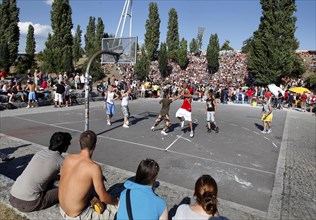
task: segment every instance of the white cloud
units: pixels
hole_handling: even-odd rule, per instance
[[[54,0],[46,0],[45,3],[49,5],[53,5],[52,4]]]
[[[20,30],[20,34],[26,36],[28,32],[28,28],[30,24],[31,25],[34,27],[34,33],[35,37],[42,38],[47,38],[48,34],[52,32],[52,30],[51,26],[47,25],[38,24],[34,24],[31,22],[19,22],[18,27],[19,25]]]

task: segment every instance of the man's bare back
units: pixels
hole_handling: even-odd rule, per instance
[[[75,217],[77,216],[89,205],[93,195],[93,187],[101,201],[108,204],[117,205],[117,200],[112,198],[106,191],[103,182],[103,176],[102,171],[99,165],[95,163],[91,160],[88,151],[83,150],[78,154],[68,155],[65,160],[61,172],[61,176],[59,190],[59,202],[62,209],[68,216]]]
[[[33,84],[28,84],[27,86],[27,90],[29,90],[29,92],[35,92],[35,85]]]

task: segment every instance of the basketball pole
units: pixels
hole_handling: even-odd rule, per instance
[[[118,53],[106,50],[102,50],[97,52],[90,58],[90,59],[88,63],[85,75],[85,126],[84,131],[90,130],[89,129],[89,83],[88,79],[89,75],[90,67],[95,58],[102,54],[108,54],[113,56],[115,60],[115,63],[117,63],[122,53]]]

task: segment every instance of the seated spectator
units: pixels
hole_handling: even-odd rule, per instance
[[[61,155],[64,151],[65,153],[71,143],[72,138],[70,134],[65,132],[56,132],[51,136],[49,148],[36,153],[23,172],[17,179],[13,185],[10,194],[10,198],[9,200],[12,206],[23,212],[32,212],[48,208],[58,203],[58,188],[54,187],[54,182],[57,178],[64,159]]]
[[[217,194],[218,190],[216,181],[209,175],[203,175],[196,181],[195,186],[194,195],[196,198],[196,204],[193,205],[183,204],[179,206],[175,215],[172,219],[174,220],[181,219],[199,219],[212,220],[214,219],[229,220],[225,217],[219,216],[217,205],[218,201],[217,200]]]
[[[104,177],[100,165],[91,160],[91,158],[96,147],[97,137],[93,131],[88,130],[82,133],[79,140],[81,149],[81,152],[77,154],[69,154],[66,158],[62,167],[59,191],[60,212],[64,219],[82,219],[86,220],[91,219],[113,219],[117,209],[118,200],[110,195],[106,190],[104,184]],[[95,209],[90,206],[91,203],[99,208],[99,210]]]
[[[117,219],[149,219],[153,220],[164,219],[168,219],[168,210],[167,206],[166,201],[153,192],[153,185],[157,178],[159,170],[159,166],[157,162],[151,159],[146,159],[141,161],[139,165],[136,173],[135,182],[128,180],[124,183],[126,189],[121,193],[120,198],[120,203],[119,208],[117,214]],[[130,213],[131,217],[130,218],[127,206],[129,200],[131,212]],[[128,193],[130,198],[127,197]]]

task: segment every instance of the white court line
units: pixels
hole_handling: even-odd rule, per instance
[[[233,167],[237,167],[245,169],[254,171],[271,175],[275,175],[274,173],[267,171],[261,170],[254,168],[247,167],[235,164],[225,162],[212,159],[208,158],[201,157],[184,153],[182,153],[175,151],[169,150],[168,152],[172,153],[189,157],[194,158],[210,161],[222,164],[228,165]],[[155,149],[161,151],[165,151],[165,149],[163,149],[156,147],[148,145],[138,143],[134,142],[127,141],[119,139],[102,136],[98,136],[107,139],[118,141],[144,147]],[[37,121],[31,119],[27,119],[20,117],[15,116],[12,118],[17,118],[23,120],[50,126],[60,128],[67,130],[69,130],[81,133],[82,131],[65,127],[55,125]]]
[[[238,125],[230,123],[232,124],[230,125],[237,127]]]
[[[276,144],[273,142],[271,143],[277,148],[278,148]]]
[[[270,140],[270,139],[264,136],[264,138],[268,140],[269,142]]]
[[[228,165],[230,166],[237,167],[245,169],[259,172],[272,175],[274,175],[276,174],[268,171],[261,170],[254,168],[247,167],[235,164],[225,162],[212,159],[208,158],[201,157],[189,154],[177,152],[175,151],[170,150],[167,152],[169,152],[182,155],[185,156],[199,159],[215,162],[222,164]]]
[[[176,139],[164,150],[166,151],[177,141],[183,136],[183,134],[181,135],[176,135],[178,136],[177,139]]]
[[[240,127],[243,129],[249,131],[250,129],[244,127]]]
[[[82,120],[80,121],[76,121],[66,122],[54,123],[50,125],[55,125],[70,124],[82,122],[86,122]],[[99,121],[101,119],[95,119],[93,120],[89,120],[89,122],[95,121]]]
[[[255,134],[260,135],[260,133],[256,132],[254,132]]]

